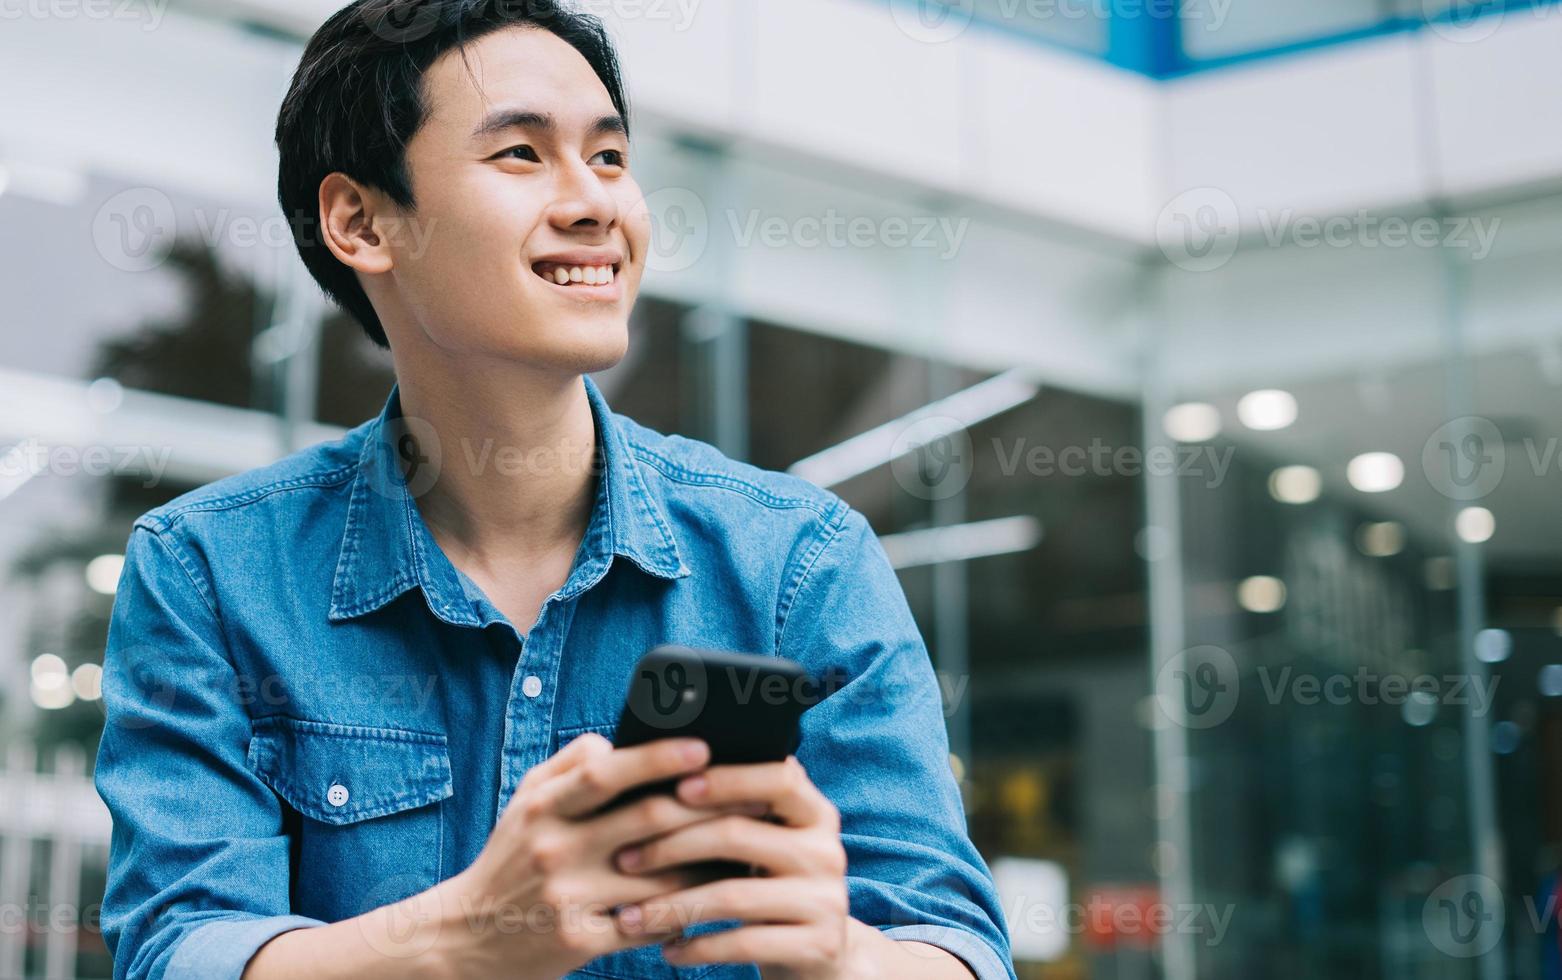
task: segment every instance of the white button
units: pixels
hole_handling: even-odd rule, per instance
[[[532,675],[524,678],[522,685],[522,692],[529,698],[535,698],[542,692],[542,683],[539,677]]]
[[[334,807],[340,807],[346,804],[349,798],[349,791],[344,785],[337,783],[329,787],[327,794],[327,801]]]

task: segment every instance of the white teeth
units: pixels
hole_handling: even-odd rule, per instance
[[[542,277],[560,285],[578,284],[593,285],[606,285],[615,281],[616,276],[612,266],[576,266],[572,267],[554,266],[541,272]]]

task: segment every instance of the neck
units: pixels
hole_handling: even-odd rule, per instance
[[[483,564],[533,559],[563,551],[573,554],[588,526],[597,491],[593,461],[597,435],[581,375],[542,371],[512,363],[477,363],[463,357],[459,365],[423,350],[413,371],[397,370],[403,416],[427,423],[439,439],[442,462],[435,484],[417,500],[419,509],[441,545]]]

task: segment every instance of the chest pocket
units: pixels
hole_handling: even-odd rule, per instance
[[[612,980],[696,980],[759,980],[759,970],[751,964],[702,964],[680,968],[666,962],[656,945],[648,945],[603,956],[590,961],[570,976],[574,978],[608,978]],[[590,732],[600,734],[611,741],[616,730],[616,723],[565,727],[556,732],[553,747],[555,752],[583,734]],[[737,924],[733,923],[706,922],[693,924],[684,931],[690,938]]]
[[[454,791],[445,734],[318,722],[278,715],[255,720],[247,761],[250,769],[286,804],[285,825],[293,841],[293,913],[336,922],[424,891],[443,879],[444,801]]]

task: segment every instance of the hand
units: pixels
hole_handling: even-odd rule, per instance
[[[709,762],[709,747],[697,739],[666,739],[633,748],[615,749],[600,735],[587,734],[526,773],[479,856],[468,869],[440,884],[445,919],[436,953],[440,975],[467,977],[559,977],[600,956],[678,933],[625,935],[614,926],[612,908],[690,886],[700,880],[684,869],[647,876],[621,874],[610,862],[615,849],[745,809],[694,807],[661,793],[599,814],[598,810],[628,788],[697,772]]]
[[[730,878],[640,900],[619,911],[619,929],[629,936],[658,935],[699,921],[740,919],[745,925],[662,948],[666,959],[677,966],[711,963],[758,963],[767,979],[826,980],[857,974],[845,876],[847,860],[840,838],[840,814],[810,780],[801,764],[792,756],[783,763],[716,766],[679,782],[677,798],[692,807],[720,811],[744,804],[763,804],[778,823],[732,813],[685,826],[618,853],[619,868],[651,878],[683,865],[710,860],[731,860],[757,866],[764,877]]]

